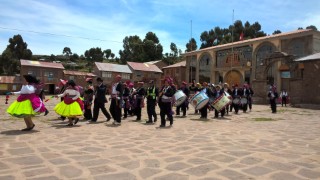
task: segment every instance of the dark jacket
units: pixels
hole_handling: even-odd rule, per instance
[[[107,101],[107,99],[105,95],[106,95],[106,85],[105,85],[102,83],[101,85],[96,87],[95,90],[95,97],[94,102],[101,103],[106,103]]]

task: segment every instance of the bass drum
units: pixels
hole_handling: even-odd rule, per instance
[[[209,99],[207,95],[203,92],[200,92],[196,94],[191,98],[190,102],[195,109],[196,110],[198,110],[204,107],[209,101]]]
[[[183,103],[184,103],[187,98],[187,97],[183,91],[182,90],[178,90],[174,95],[174,106],[179,106]]]

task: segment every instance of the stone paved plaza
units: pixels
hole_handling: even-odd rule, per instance
[[[187,118],[174,118],[174,127],[158,129],[159,121],[153,125],[147,125],[143,123],[147,118],[145,109],[143,109],[143,121],[135,122],[135,117],[130,117],[123,121],[121,126],[113,126],[111,121],[107,123],[101,113],[97,124],[91,124],[81,121],[74,127],[66,127],[67,123],[57,119],[57,116],[52,109],[59,100],[53,99],[46,103],[50,112],[48,116],[40,116],[33,119],[36,125],[34,130],[30,132],[23,132],[18,129],[26,128],[23,120],[11,117],[5,113],[7,107],[3,95],[0,100],[4,104],[0,105],[0,180],[7,180],[15,179],[19,180],[26,179],[34,180],[77,179],[113,180],[122,179],[126,180],[137,179],[174,180],[197,179],[205,180],[244,179],[276,179],[281,180],[320,179],[320,110],[315,110],[287,107],[278,107],[278,114],[272,114],[268,105],[254,105],[252,112],[242,113],[238,115],[232,114],[223,119],[213,119],[213,112],[210,112],[208,120],[199,120],[200,115],[193,115],[194,111],[191,106]],[[9,102],[13,101],[15,97],[11,96]]]

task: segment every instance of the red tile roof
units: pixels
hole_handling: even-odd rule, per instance
[[[253,42],[262,41],[269,39],[282,38],[292,35],[305,34],[311,34],[314,32],[319,33],[318,31],[314,31],[311,29],[305,29],[301,30],[297,30],[289,32],[272,35],[261,37],[245,40],[219,45],[197,50],[185,53],[185,55],[190,54],[191,54],[203,51],[218,49],[235,46],[241,46],[247,44],[249,44]]]
[[[7,84],[18,84],[22,83],[20,81],[20,77],[14,76],[0,76],[0,83]]]
[[[105,63],[95,62],[95,64],[97,67],[99,71],[117,72],[123,73],[127,73],[132,74],[132,73],[129,67],[127,66],[129,65],[121,65],[117,64]]]
[[[162,72],[156,65],[152,64],[145,63],[131,62],[127,62],[127,63],[133,70],[142,71],[155,72],[162,73]]]
[[[61,69],[65,69],[63,65],[60,63],[44,62],[39,61],[25,60],[21,59],[20,62],[21,62],[21,66],[26,66],[41,67],[52,68]]]
[[[175,64],[164,67],[162,68],[164,69],[169,68],[182,67],[186,67],[186,61],[183,61],[179,62]]]
[[[92,73],[85,72],[77,71],[64,70],[64,72],[63,70],[64,74],[68,75],[72,75],[85,76],[95,77],[96,75]]]

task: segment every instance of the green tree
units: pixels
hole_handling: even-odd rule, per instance
[[[68,47],[64,47],[63,51],[63,55],[68,56],[69,57],[72,53],[70,48]]]
[[[103,51],[105,55],[106,59],[110,59],[108,58],[110,57],[112,52],[111,49],[107,49]]]
[[[283,33],[279,30],[276,30],[272,33],[273,35]]]
[[[9,44],[3,52],[1,58],[0,65],[3,73],[8,75],[12,75],[20,73],[19,70],[20,63],[19,59],[31,59],[32,57],[32,51],[29,49],[27,49],[27,43],[23,41],[23,40],[22,36],[18,34],[9,39]]]
[[[151,32],[148,32],[146,35],[144,40],[143,41],[144,57],[143,61],[150,61],[157,60],[162,58],[162,54],[163,48],[159,41],[159,40],[155,33]]]
[[[51,62],[52,61],[55,61],[56,57],[54,54],[51,54],[49,58]]]
[[[126,64],[127,61],[140,62],[138,61],[142,62],[143,60],[144,54],[143,45],[142,41],[139,36],[135,35],[136,36],[126,36],[123,41],[123,47],[124,49],[119,51],[120,59],[119,58],[119,63],[124,64]]]
[[[186,51],[184,52],[188,52],[196,50],[197,48],[196,40],[193,38],[192,37],[186,45]]]
[[[87,61],[88,61],[89,69],[93,67],[94,62],[101,62],[103,61],[103,57],[104,53],[102,52],[101,48],[97,47],[96,48],[92,48],[88,50],[85,51],[84,55]]]
[[[114,59],[115,55],[116,54],[112,53],[110,55],[111,59]]]
[[[311,29],[315,31],[317,31],[317,30],[316,26],[312,25],[308,26],[307,25],[306,29]]]

